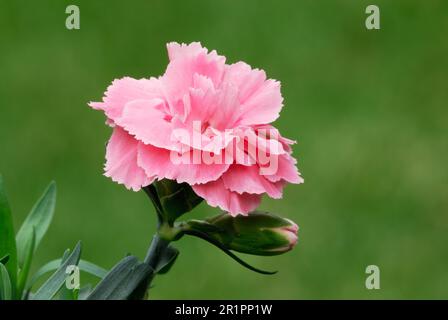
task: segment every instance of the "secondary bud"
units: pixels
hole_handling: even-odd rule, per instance
[[[239,216],[233,217],[228,214],[222,214],[204,221],[198,220],[192,220],[187,222],[183,227],[186,233],[199,236],[203,238],[208,239],[226,249],[254,255],[276,255],[284,253],[292,249],[297,242],[298,225],[290,220],[265,212],[253,212],[246,216]]]

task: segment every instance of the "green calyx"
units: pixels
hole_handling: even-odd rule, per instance
[[[158,212],[159,220],[166,223],[171,226],[173,226],[174,222],[181,216],[186,213],[189,212],[202,202],[203,199],[196,195],[190,186],[185,183],[180,183],[180,184],[173,180],[164,179],[155,182],[151,185],[145,188],[145,192],[149,195],[155,206]]]
[[[219,243],[224,247],[230,250],[249,254],[266,256],[282,254],[292,249],[297,240],[297,226],[289,220],[266,212],[253,212],[246,216],[241,216],[233,217],[225,213],[216,216],[203,221],[199,220],[191,220],[185,223],[181,228],[188,233],[200,233],[210,238]]]
[[[274,274],[275,272],[261,270],[250,265],[237,256],[233,251],[255,255],[266,256],[277,255],[291,250],[297,240],[297,225],[289,220],[270,213],[254,211],[247,216],[238,216],[234,217],[227,213],[223,213],[217,216],[203,220],[192,220],[176,222],[177,219],[197,206],[203,199],[196,195],[190,186],[185,183],[178,183],[172,180],[164,179],[155,182],[144,189],[156,208],[159,223],[156,238],[166,244],[160,249],[150,250],[147,261],[157,262],[167,248],[175,249],[169,243],[180,239],[185,235],[190,235],[203,239],[221,250],[244,267],[262,274]],[[170,255],[170,257],[177,257],[177,250],[175,255]],[[169,264],[171,266],[175,259],[173,258]]]

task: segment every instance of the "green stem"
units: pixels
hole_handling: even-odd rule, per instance
[[[157,228],[157,232],[153,237],[151,244],[147,252],[144,262],[150,266],[152,270],[151,274],[135,289],[130,299],[139,299],[139,300],[147,298],[147,292],[151,285],[151,283],[157,273],[158,266],[161,259],[168,253],[166,251],[171,241],[178,240],[181,236],[181,229],[175,227],[165,219],[164,209],[160,200],[157,190],[152,184],[143,188],[144,191],[150,199],[156,210],[158,221]]]
[[[156,269],[161,257],[168,246],[170,241],[168,241],[160,237],[158,231],[153,237],[149,248],[145,257],[144,262],[150,266],[153,271],[135,290],[132,295],[131,299],[137,299],[139,300],[147,298],[147,292],[150,286],[152,281],[156,275]],[[163,220],[162,207],[156,191],[153,185],[149,185],[143,189],[150,199],[154,206],[156,210],[158,221],[157,229],[159,230],[163,224]]]
[[[152,268],[153,272],[136,288],[131,297],[132,300],[141,300],[147,298],[147,293],[152,281],[156,275],[155,271],[158,264],[164,252],[169,245],[169,241],[162,239],[158,234],[154,234],[153,238],[144,261],[146,263]]]
[[[151,243],[144,261],[151,266],[151,268],[155,269],[159,261],[159,260],[169,243],[169,241],[163,239],[158,235],[160,234],[155,234]]]

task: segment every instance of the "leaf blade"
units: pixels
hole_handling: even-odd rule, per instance
[[[131,271],[131,270],[138,262],[137,258],[133,256],[127,256],[115,265],[104,279],[98,284],[87,298],[86,300],[106,300],[113,292],[118,284],[126,278]]]
[[[86,300],[126,300],[131,298],[134,291],[154,270],[146,263],[138,262],[137,257],[129,256],[120,261],[98,285],[89,296]]]
[[[28,243],[26,247],[26,256],[24,264],[22,269],[20,270],[18,278],[17,289],[17,298],[21,298],[22,297],[23,289],[25,288],[26,282],[27,281],[30,269],[34,251],[36,237],[35,230],[33,227],[31,238]]]
[[[0,300],[11,300],[12,298],[12,290],[11,281],[7,270],[5,266],[1,263],[0,264]]]
[[[179,252],[176,248],[171,245],[169,245],[163,253],[155,268],[155,272],[158,274],[166,274],[170,270],[177,258],[179,254]]]
[[[14,296],[15,292],[15,287],[17,279],[17,253],[12,216],[11,211],[4,187],[3,180],[2,176],[0,175],[0,257],[9,256],[8,261],[4,266],[8,272],[10,280],[12,293]]]
[[[9,260],[9,254],[6,254],[6,255],[0,258],[0,263],[4,264],[5,265]]]
[[[26,246],[31,236],[31,231],[34,226],[36,235],[34,252],[44,236],[50,225],[53,217],[56,201],[56,185],[54,181],[52,181],[39,199],[35,204],[20,228],[16,236],[17,248],[17,258],[19,267],[23,267],[26,257]]]
[[[54,274],[40,287],[33,297],[33,300],[48,300],[52,299],[59,290],[65,281],[66,277],[66,272],[67,266],[72,265],[78,265],[81,253],[81,244],[79,241],[75,248],[68,258],[64,261]]]
[[[58,269],[63,259],[57,259],[50,261],[44,265],[33,275],[32,279],[28,282],[27,288],[29,289],[43,276],[47,273]],[[98,278],[103,279],[109,271],[91,262],[81,259],[79,260],[78,266],[80,270],[88,273]]]

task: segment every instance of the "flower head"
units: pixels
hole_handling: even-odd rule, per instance
[[[89,104],[92,108],[104,111],[108,124],[114,129],[106,150],[105,175],[135,191],[157,180],[168,179],[191,185],[195,193],[206,200],[209,205],[219,207],[233,215],[246,214],[258,207],[263,194],[280,199],[285,183],[303,183],[296,167],[296,161],[291,155],[291,145],[294,141],[282,137],[271,123],[278,118],[283,102],[279,82],[267,78],[263,70],[253,69],[243,61],[226,65],[226,59],[213,51],[209,52],[198,43],[184,44],[168,43],[169,64],[164,74],[158,78],[142,79],[124,78],[116,80],[108,87],[102,102],[93,102]]]

